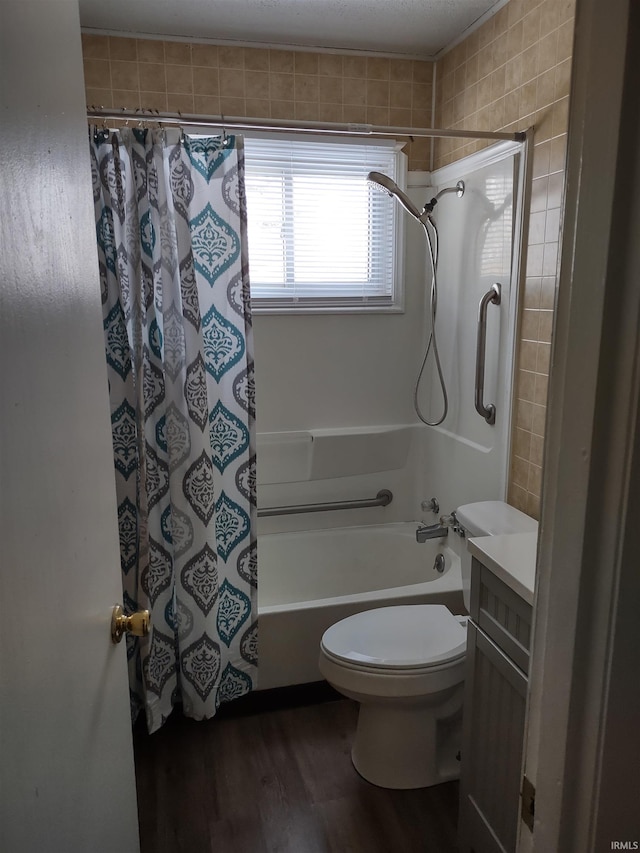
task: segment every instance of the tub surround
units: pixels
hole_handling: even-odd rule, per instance
[[[468,539],[468,548],[473,557],[489,568],[492,572],[529,605],[533,605],[535,580],[538,532],[524,532]]]
[[[401,469],[406,465],[414,428],[410,425],[383,426],[274,432],[258,434],[258,484],[262,485],[344,477]]]

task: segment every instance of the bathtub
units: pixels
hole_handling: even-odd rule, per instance
[[[259,690],[317,681],[321,679],[318,667],[319,644],[324,631],[335,622],[359,611],[394,604],[421,603],[445,604],[455,613],[464,613],[459,556],[447,545],[447,540],[432,540],[419,544],[414,537],[418,522],[410,522],[260,535],[258,540]],[[445,555],[444,573],[437,573],[434,565],[437,554]]]

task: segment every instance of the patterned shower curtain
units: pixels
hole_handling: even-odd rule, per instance
[[[247,258],[243,142],[239,137],[209,138],[183,136],[177,131],[124,128],[116,132],[91,127],[89,131],[109,387],[125,612],[148,607],[153,620],[149,638],[127,638],[133,717],[144,707],[150,732],[158,729],[179,701],[186,715],[198,719],[214,716],[219,705],[251,690],[257,674],[257,583],[254,377]]]

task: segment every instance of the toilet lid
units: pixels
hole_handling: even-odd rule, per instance
[[[444,605],[405,605],[378,608],[353,615],[331,626],[323,635],[322,648],[332,656],[350,663],[375,667],[411,668],[426,667],[452,661],[463,656],[466,648],[466,630]]]

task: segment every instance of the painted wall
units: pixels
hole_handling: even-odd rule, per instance
[[[513,0],[437,63],[435,124],[455,129],[522,130],[535,125],[535,141],[526,274],[521,304],[511,460],[508,499],[513,505],[535,517],[539,518],[547,394],[563,195],[568,108],[575,0]],[[479,147],[478,143],[448,139],[435,141],[435,166],[444,165]]]

